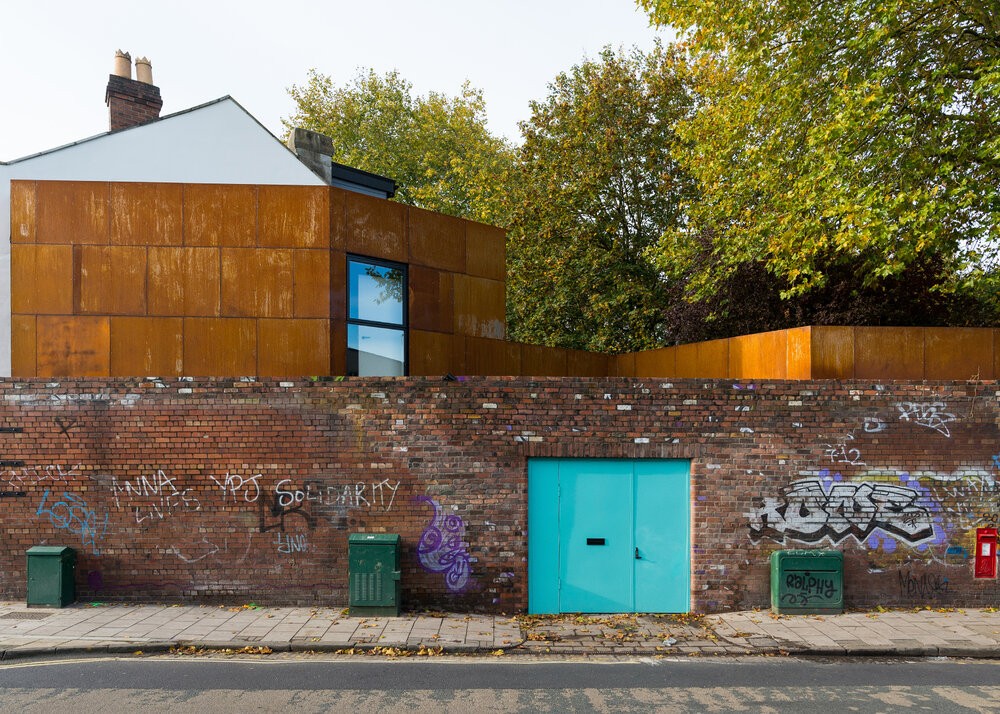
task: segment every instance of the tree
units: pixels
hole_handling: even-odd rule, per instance
[[[698,180],[698,198],[686,206],[688,221],[669,230],[654,251],[664,272],[690,280],[691,293],[705,298],[747,266],[759,263],[774,277],[784,298],[824,289],[833,279],[848,280],[860,291],[885,289],[909,274],[921,275],[920,289],[957,295],[955,306],[971,300],[995,319],[998,311],[996,254],[1000,237],[1000,21],[993,6],[970,0],[638,0],[654,20],[686,31],[694,74],[696,112],[678,124],[680,164]],[[710,260],[705,260],[702,236],[711,236]]]
[[[305,86],[294,85],[288,90],[297,108],[283,123],[287,129],[298,126],[322,133],[334,139],[334,161],[392,178],[398,183],[397,201],[456,216],[489,222],[497,219],[496,204],[503,191],[503,179],[512,159],[512,150],[504,140],[493,136],[486,127],[485,103],[481,92],[466,83],[457,97],[431,91],[425,96],[414,96],[411,85],[395,71],[380,75],[371,70],[360,72],[345,86],[336,86],[331,77],[311,69]]]
[[[626,53],[604,49],[597,60],[588,60],[559,75],[550,85],[547,99],[531,104],[532,117],[520,125],[523,137],[505,208],[509,221],[507,307],[509,332],[514,339],[555,346],[616,352],[658,346],[664,338],[662,310],[666,287],[659,271],[644,254],[665,231],[681,225],[680,202],[690,194],[690,182],[670,155],[676,141],[672,125],[688,111],[689,100],[682,63],[676,53],[658,46],[647,55],[637,50]]]

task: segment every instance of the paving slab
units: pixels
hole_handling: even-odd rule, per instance
[[[319,607],[234,607],[101,604],[97,607],[82,603],[63,609],[26,608],[22,603],[0,602],[0,660],[72,652],[161,652],[177,646],[217,649],[266,647],[274,651],[336,651],[341,649],[406,648],[440,648],[449,652],[505,652],[526,654],[713,655],[794,653],[803,654],[1000,657],[1000,615],[995,608],[955,610],[884,611],[821,616],[775,615],[766,611],[748,611],[706,615],[626,615],[498,616],[456,613],[416,613],[393,617],[348,617],[339,609]]]

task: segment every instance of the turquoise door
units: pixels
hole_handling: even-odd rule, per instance
[[[690,573],[688,461],[677,460],[530,459],[528,481],[529,613],[587,612],[688,612]]]

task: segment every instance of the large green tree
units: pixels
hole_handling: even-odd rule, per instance
[[[496,204],[503,192],[503,183],[512,159],[512,150],[504,140],[492,135],[486,127],[485,103],[481,92],[466,83],[457,97],[431,91],[426,96],[415,95],[411,84],[394,71],[381,75],[371,70],[361,71],[344,85],[336,85],[330,76],[311,70],[306,84],[288,89],[297,109],[283,124],[288,128],[298,126],[325,134],[334,141],[334,161],[390,177],[398,183],[397,200],[440,212],[487,222],[497,222]]]
[[[895,285],[910,272],[920,276],[919,288],[972,300],[996,316],[997,288],[996,257],[1000,240],[1000,11],[995,3],[956,0],[638,0],[656,22],[667,23],[685,32],[695,77],[697,112],[678,126],[681,165],[698,180],[699,196],[686,207],[688,220],[666,232],[655,252],[665,273],[684,278],[695,294],[709,297],[730,278],[756,265],[765,267],[785,298],[829,288],[830,280],[845,280],[876,296],[881,287]]]
[[[672,125],[689,110],[689,98],[682,61],[674,51],[658,46],[650,52],[603,50],[596,59],[584,61],[556,77],[545,100],[531,103],[531,118],[521,124],[522,140],[505,210],[508,218],[508,319],[511,336],[519,340],[557,346],[616,352],[658,346],[665,338],[663,311],[666,287],[659,271],[645,253],[666,232],[681,224],[680,202],[690,194],[690,183],[671,156],[676,141]]]

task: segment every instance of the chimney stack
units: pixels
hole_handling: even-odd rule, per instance
[[[118,50],[114,59],[113,72],[109,77],[106,93],[106,103],[109,108],[110,130],[116,131],[148,122],[158,118],[162,105],[159,88],[152,84],[151,62],[142,56],[136,60],[136,79],[132,79],[132,61],[129,53]]]

